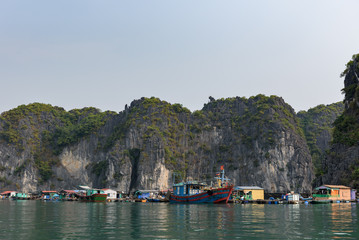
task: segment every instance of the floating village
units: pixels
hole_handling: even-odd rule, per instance
[[[127,194],[122,191],[116,191],[108,188],[102,189],[96,189],[85,186],[80,186],[76,189],[70,190],[46,190],[33,193],[26,193],[9,190],[0,193],[0,199],[5,200],[30,200],[53,201],[70,201],[93,202],[139,202],[143,203],[150,202],[164,202],[185,204],[206,203],[214,203],[261,204],[318,204],[341,203],[359,202],[357,191],[346,186],[340,185],[323,185],[315,188],[311,195],[303,196],[299,193],[294,192],[273,194],[264,192],[264,189],[258,186],[232,186],[229,179],[225,177],[223,166],[222,165],[221,170],[217,175],[215,184],[208,185],[202,182],[196,181],[189,181],[173,184],[172,189],[160,190],[137,190],[131,194]]]

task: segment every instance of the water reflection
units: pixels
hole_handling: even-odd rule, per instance
[[[332,237],[335,239],[350,239],[354,231],[354,230],[350,228],[350,226],[353,222],[352,213],[352,205],[350,204],[332,204],[331,206],[331,210],[332,210],[330,214],[332,225],[330,229],[334,236]]]
[[[339,204],[313,205],[218,205],[202,204],[194,205],[150,203],[89,203],[67,202],[13,201],[0,201],[0,239],[137,239],[233,239],[237,238],[252,239],[354,239],[359,239],[357,227],[358,223],[358,205],[345,203]]]

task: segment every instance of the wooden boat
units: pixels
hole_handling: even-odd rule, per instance
[[[77,195],[80,201],[89,202],[106,202],[107,197],[107,193],[106,195],[103,190],[99,189],[87,189],[86,192],[87,193],[83,195],[79,194]]]
[[[222,173],[222,177],[216,177],[218,183],[218,187],[207,187],[206,184],[195,181],[182,182],[177,184],[173,185],[173,193],[170,197],[170,202],[173,203],[228,203],[229,198],[231,195],[234,186],[228,184],[228,182],[224,182],[230,180],[224,178],[224,170],[222,165],[221,167]]]

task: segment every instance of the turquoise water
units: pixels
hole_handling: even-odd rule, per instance
[[[0,205],[0,239],[359,239],[359,224],[358,220],[359,204],[351,203],[312,205],[258,205],[254,204],[240,205],[233,204],[223,205],[214,205],[206,204],[190,205],[159,203],[98,203],[64,202],[18,201],[1,200]]]

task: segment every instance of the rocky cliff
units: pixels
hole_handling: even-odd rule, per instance
[[[344,87],[342,91],[345,95],[344,101],[345,107],[344,113],[338,117],[338,118],[334,123],[333,143],[327,156],[323,162],[322,167],[325,173],[321,179],[320,183],[342,184],[357,188],[359,187],[359,77],[359,54],[353,56],[352,60],[348,62],[346,69],[342,74],[344,78]]]
[[[344,109],[344,104],[341,102],[328,105],[320,105],[310,109],[307,111],[301,111],[297,113],[297,115],[300,121],[300,125],[303,130],[307,144],[310,150],[311,155],[315,174],[317,178],[323,175],[324,173],[322,166],[322,163],[327,155],[327,151],[330,149],[333,138],[333,124],[336,119],[343,113]]]
[[[212,98],[200,111],[191,112],[179,104],[170,104],[155,98],[144,98],[134,101],[120,113],[102,112],[93,108],[76,109],[69,111],[49,105],[36,103],[22,106],[1,114],[0,121],[0,182],[2,190],[16,188],[23,191],[32,191],[44,189],[74,188],[79,185],[88,185],[94,187],[107,187],[128,192],[138,189],[165,189],[171,186],[172,182],[181,179],[197,179],[210,181],[221,166],[225,166],[228,177],[232,179],[235,185],[261,185],[267,192],[285,192],[289,191],[310,192],[313,178],[313,168],[310,153],[294,110],[279,97],[259,95],[248,99],[236,97],[216,100]]]

